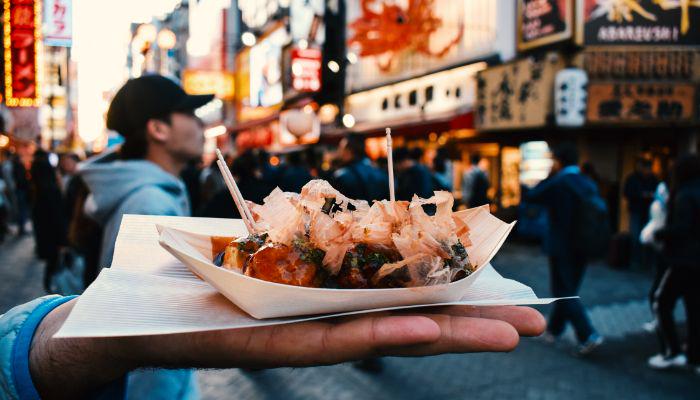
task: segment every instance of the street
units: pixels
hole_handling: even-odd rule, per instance
[[[200,372],[201,391],[205,399],[235,398],[246,399],[369,399],[392,398],[411,399],[456,398],[483,399],[588,399],[593,398],[690,399],[700,390],[700,377],[685,371],[656,372],[646,367],[646,359],[658,351],[655,336],[643,331],[642,324],[651,319],[646,297],[650,282],[651,272],[614,270],[598,263],[589,269],[580,294],[589,309],[593,322],[607,341],[596,353],[582,359],[572,356],[573,336],[570,330],[557,345],[547,344],[538,339],[523,339],[517,349],[509,354],[487,354],[449,355],[425,358],[385,358],[383,372],[375,375],[360,371],[347,364],[334,366],[294,369],[288,368],[260,371],[228,370]],[[41,286],[42,266],[33,255],[33,240],[30,235],[19,238],[11,236],[0,247],[0,312],[43,294]],[[546,259],[535,246],[511,242],[499,252],[493,263],[500,274],[529,284],[541,298],[548,295]],[[683,322],[684,316],[680,306],[676,311],[677,319]]]

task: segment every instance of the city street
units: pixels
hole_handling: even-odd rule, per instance
[[[298,369],[283,369],[260,371],[227,370],[200,372],[200,379],[203,398],[280,399],[332,399],[381,398],[426,399],[443,398],[494,399],[588,399],[592,398],[679,399],[693,398],[700,389],[700,377],[686,371],[656,372],[646,367],[646,359],[658,350],[654,336],[643,331],[642,324],[651,318],[646,299],[651,273],[613,270],[603,265],[596,265],[590,268],[581,292],[582,299],[589,307],[594,324],[606,338],[606,342],[594,355],[581,359],[572,356],[573,338],[569,330],[566,338],[556,345],[549,345],[537,339],[523,339],[518,349],[509,354],[450,355],[427,358],[385,358],[383,372],[375,375],[366,373],[347,365]],[[18,239],[11,235],[0,248],[0,312],[42,294],[41,281],[42,267],[33,255],[33,241],[30,235]],[[535,246],[515,243],[511,241],[501,251],[493,263],[502,274],[531,285],[539,296],[548,296],[546,259]],[[680,307],[676,314],[681,321],[683,316]]]

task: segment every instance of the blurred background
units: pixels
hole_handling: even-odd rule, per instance
[[[368,368],[345,365],[294,370],[204,372],[199,377],[205,398],[384,398],[388,397],[423,398],[691,398],[700,393],[700,376],[681,368],[660,372],[646,365],[659,348],[656,338],[657,323],[650,303],[659,277],[660,250],[639,240],[660,182],[668,182],[678,157],[697,153],[700,130],[700,2],[664,0],[60,0],[3,0],[3,58],[0,118],[0,312],[48,291],[79,292],[90,282],[81,275],[52,266],[52,277],[42,285],[44,263],[66,265],[63,249],[70,246],[66,230],[40,228],[56,218],[68,224],[74,210],[69,183],[85,159],[119,147],[123,137],[106,128],[105,116],[112,97],[127,79],[155,73],[174,79],[190,94],[216,94],[216,99],[196,110],[205,134],[204,155],[182,172],[193,215],[229,216],[216,195],[226,188],[212,164],[216,147],[223,150],[248,199],[259,202],[275,185],[294,192],[312,178],[330,179],[358,153],[346,155],[337,149],[348,133],[361,138],[370,164],[386,170],[386,126],[392,129],[398,175],[427,177],[425,190],[450,190],[459,209],[488,203],[493,213],[507,221],[518,220],[515,232],[493,263],[502,274],[532,286],[540,297],[551,296],[546,248],[549,223],[546,207],[529,201],[526,194],[553,172],[552,147],[565,142],[576,148],[582,173],[594,181],[607,206],[606,222],[611,232],[605,251],[595,256],[579,291],[589,315],[605,343],[586,357],[571,354],[577,339],[569,329],[558,340],[528,339],[511,355],[440,356],[427,359],[389,359]],[[55,191],[47,190],[36,165],[38,158],[49,161]],[[671,311],[679,328],[687,326],[681,301]],[[426,193],[410,184],[403,193]]]

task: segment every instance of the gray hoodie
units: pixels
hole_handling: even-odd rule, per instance
[[[114,158],[114,154],[108,154],[82,165],[80,172],[90,191],[85,208],[87,213],[103,226],[103,239],[100,254],[100,268],[111,267],[114,245],[123,214],[132,214],[184,216],[191,214],[185,185],[180,179],[168,173],[152,162],[143,160],[121,160],[109,161]]]

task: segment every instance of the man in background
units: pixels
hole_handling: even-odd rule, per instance
[[[582,174],[578,166],[578,153],[574,144],[564,143],[552,148],[554,162],[550,176],[525,194],[525,201],[541,204],[547,208],[549,217],[549,226],[547,242],[550,261],[550,282],[553,297],[564,297],[577,296],[584,277],[586,266],[586,255],[580,251],[574,237],[576,214],[584,197],[597,195],[596,185],[591,179]],[[579,342],[577,353],[584,356],[602,344],[603,339],[594,328],[581,301],[576,298],[556,302],[549,316],[547,331],[545,338],[552,343],[562,335],[568,322],[572,324]]]
[[[640,234],[649,219],[649,214],[650,206],[654,198],[655,191],[659,182],[655,175],[653,174],[651,161],[640,157],[636,163],[634,172],[627,177],[624,184],[624,195],[627,200],[627,204],[629,215],[629,228],[631,239],[631,251],[630,258],[633,266],[637,267],[642,266],[648,262],[649,256],[649,250],[640,243]]]
[[[193,112],[214,98],[210,95],[193,96],[186,94],[182,88],[169,79],[158,75],[148,75],[128,81],[115,95],[107,113],[107,127],[118,132],[125,140],[118,153],[109,153],[86,163],[80,172],[90,192],[84,209],[103,229],[99,260],[99,268],[111,266],[115,242],[123,214],[135,214],[187,216],[191,213],[186,186],[179,176],[190,161],[202,157],[204,140],[202,123]],[[130,398],[155,398],[188,399],[197,397],[197,386],[194,374],[189,370],[144,370],[129,374],[128,393]]]
[[[465,172],[463,176],[462,190],[463,202],[470,208],[481,206],[489,203],[488,196],[488,190],[490,185],[487,173],[480,167],[481,157],[479,153],[475,153],[470,156],[471,168]]]
[[[357,135],[349,135],[341,140],[338,150],[338,157],[342,165],[342,167],[336,171],[333,177],[335,188],[348,197],[354,199],[367,200],[370,204],[374,200],[379,200],[388,199],[388,179],[386,174],[373,165],[367,157],[364,138]]]

